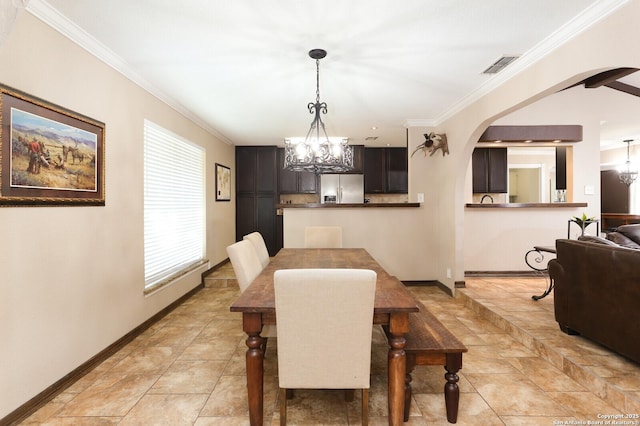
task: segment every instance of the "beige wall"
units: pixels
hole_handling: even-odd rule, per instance
[[[0,47],[0,82],[106,123],[105,183],[106,203],[105,207],[0,207],[0,240],[3,248],[0,262],[0,418],[4,417],[194,287],[202,280],[198,270],[155,294],[144,297],[143,222],[143,120],[148,119],[169,130],[206,148],[207,175],[206,180],[207,233],[206,242],[208,258],[213,265],[226,258],[225,246],[235,241],[235,202],[215,203],[214,198],[214,162],[234,167],[234,148],[217,140],[198,126],[26,12],[21,12],[12,31]]]
[[[444,158],[437,156],[425,159],[417,156],[410,160],[410,200],[415,200],[417,193],[424,192],[429,201],[420,212],[423,216],[422,221],[431,231],[428,241],[424,239],[411,242],[415,249],[422,249],[426,258],[437,259],[435,264],[425,268],[438,273],[430,279],[438,279],[453,289],[454,280],[463,280],[465,268],[465,245],[474,237],[466,234],[464,205],[470,195],[467,189],[467,172],[473,148],[482,131],[499,118],[581,80],[588,75],[615,67],[640,67],[640,58],[631,47],[640,39],[640,29],[635,23],[636,17],[640,15],[640,2],[634,1],[627,3],[604,19],[573,38],[469,106],[452,115],[441,123],[436,130],[447,132],[451,155]],[[597,189],[600,180],[592,173],[597,173],[599,162],[585,151],[584,155],[576,155],[575,161],[587,170],[591,166],[595,171],[576,175],[575,188],[582,189],[586,184],[595,184]],[[422,134],[428,128],[410,128],[409,133],[409,152],[424,141]],[[530,213],[536,221],[543,220],[544,212]],[[446,270],[451,267],[455,271],[452,279],[446,278]],[[599,201],[594,197],[588,201],[592,209]],[[593,212],[598,215],[598,208],[594,208]]]
[[[583,212],[590,216],[600,217],[600,186],[599,182],[600,138],[600,108],[593,107],[595,98],[598,94],[580,87],[575,87],[549,96],[497,120],[495,124],[506,125],[577,124],[583,125],[583,141],[573,144],[574,176],[573,201],[588,203],[587,208],[556,208],[513,210],[515,209],[494,210],[465,209],[464,267],[465,271],[525,271],[529,269],[524,260],[524,254],[535,245],[552,246],[557,238],[567,238],[567,221],[573,216],[580,216]],[[465,193],[467,202],[471,202],[471,172],[468,168]],[[594,194],[585,194],[585,185],[594,188]]]

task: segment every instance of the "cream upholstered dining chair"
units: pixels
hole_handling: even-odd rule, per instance
[[[278,370],[281,426],[286,424],[286,389],[362,389],[362,425],[368,425],[368,392],[370,385],[370,375],[373,311],[377,276],[374,271],[361,269],[287,269],[274,272],[274,283],[278,345]]]
[[[305,237],[304,244],[305,248],[342,248],[342,228],[338,226],[309,226],[305,228]]]
[[[267,266],[270,262],[269,254],[264,240],[261,234],[257,231],[246,235],[242,238],[245,240],[249,240],[252,244],[261,263],[263,268]]]
[[[263,270],[263,267],[252,243],[247,240],[242,240],[231,245],[226,248],[230,260],[241,292],[244,292],[247,288]],[[272,325],[267,325],[263,327],[261,335],[263,338],[262,348],[263,356],[266,351],[267,339],[270,337],[276,337],[276,327]]]
[[[262,264],[251,242],[247,240],[242,240],[227,247],[227,253],[232,264],[233,269],[241,291],[243,293],[246,289],[260,273],[263,269]]]

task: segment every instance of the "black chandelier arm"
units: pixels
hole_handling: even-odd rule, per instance
[[[309,102],[308,105],[308,109],[311,114],[317,113],[315,114],[317,115],[320,110],[323,114],[327,114],[327,106],[326,102],[322,102],[322,103],[318,102],[312,103],[314,102]]]

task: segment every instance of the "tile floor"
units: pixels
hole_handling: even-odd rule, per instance
[[[538,302],[532,301],[530,295],[541,293],[547,284],[540,278],[467,278],[467,289],[459,289],[454,299],[435,287],[408,287],[470,350],[464,355],[459,384],[461,391],[458,425],[528,425],[595,424],[601,415],[640,413],[640,367],[580,337],[563,335],[553,319],[552,295]],[[248,425],[244,358],[245,348],[240,316],[227,308],[239,294],[229,266],[208,277],[204,288],[125,347],[28,418],[23,424],[72,425]],[[289,404],[288,419],[290,425],[344,425],[360,423],[359,391],[354,402],[345,403],[340,391],[299,391]],[[447,425],[442,389],[444,388],[443,367],[417,367],[413,375],[413,397],[409,425]],[[382,332],[375,328],[373,339],[372,375],[370,399],[370,425],[387,425],[386,390],[386,346]],[[269,342],[265,366],[265,424],[278,425],[277,392],[277,343]]]

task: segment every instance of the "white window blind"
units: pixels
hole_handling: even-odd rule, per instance
[[[165,283],[173,277],[202,262],[204,258],[205,214],[205,154],[202,148],[145,119],[144,126],[144,236],[145,290]]]

